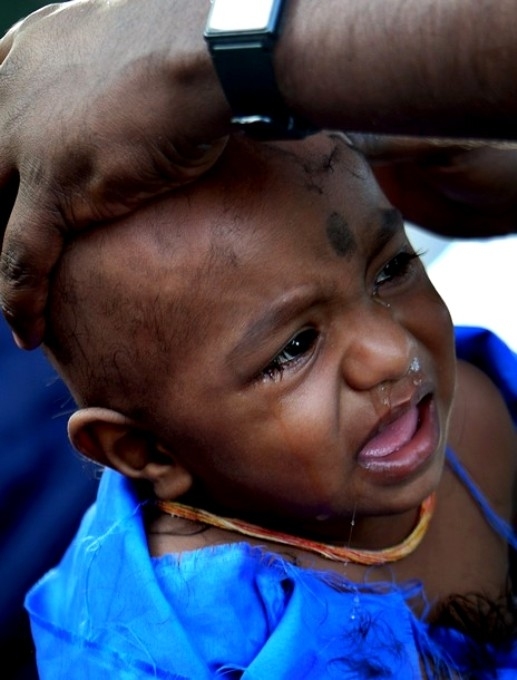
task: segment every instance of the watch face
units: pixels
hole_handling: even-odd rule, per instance
[[[212,0],[211,8],[207,25],[207,31],[212,34],[234,32],[268,32],[273,30],[276,25],[278,14],[282,4],[282,0]]]

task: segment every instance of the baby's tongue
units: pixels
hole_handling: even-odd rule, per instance
[[[365,460],[375,458],[381,458],[389,455],[395,452],[411,440],[416,431],[418,423],[418,408],[415,406],[388,425],[380,432],[371,439],[359,453],[359,459]]]

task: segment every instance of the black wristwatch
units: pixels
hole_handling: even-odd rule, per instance
[[[272,58],[274,48],[280,31],[285,0],[211,0],[211,7],[204,35],[224,92],[233,113],[231,123],[251,136],[261,139],[293,139],[302,138],[316,131],[311,125],[295,116],[287,109],[277,88]]]

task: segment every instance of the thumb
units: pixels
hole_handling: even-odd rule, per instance
[[[22,194],[18,194],[5,231],[0,258],[0,303],[2,311],[13,332],[17,344],[24,349],[33,349],[42,342],[45,329],[45,310],[47,302],[50,274],[59,257],[63,247],[64,226],[60,224],[55,212],[23,200]]]

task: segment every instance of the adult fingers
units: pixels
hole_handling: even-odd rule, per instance
[[[4,314],[13,331],[17,344],[26,349],[32,349],[42,342],[45,327],[44,315],[47,298],[50,273],[60,254],[63,246],[63,230],[59,228],[56,216],[44,208],[25,201],[22,194],[18,194],[5,231],[0,259],[0,303]]]
[[[199,177],[214,164],[224,148],[230,114],[201,35],[207,9],[203,4],[156,0],[128,3],[81,0],[48,6],[17,25],[1,42],[0,87],[0,203],[8,207],[0,217],[0,232],[6,224],[0,263],[0,296],[5,315],[24,348],[37,345],[44,333],[44,312],[49,278],[65,239],[77,231],[124,214],[149,199]],[[171,27],[177,26],[179,18],[184,22],[171,47]],[[10,217],[6,219],[13,202],[12,189],[19,179],[18,193]]]
[[[461,155],[484,149],[500,150],[517,149],[517,144],[493,140],[489,141],[472,139],[444,138],[414,137],[353,133],[347,133],[347,136],[352,142],[367,158],[373,164],[395,163],[412,161],[432,166],[447,165]]]
[[[126,174],[122,169],[106,171],[83,185],[67,183],[58,176],[35,182],[34,177],[22,175],[16,198],[5,229],[0,260],[0,302],[5,318],[12,328],[17,344],[26,349],[32,349],[42,342],[45,330],[45,313],[51,273],[60,256],[65,238],[90,225],[121,216],[146,200],[196,179],[207,171],[215,164],[225,148],[227,138],[220,138],[212,143],[183,150],[182,162],[177,162],[161,172],[157,159],[145,165],[154,171],[142,175]],[[11,194],[16,193],[13,180]],[[3,205],[10,205],[6,198]]]
[[[451,238],[483,238],[504,235],[515,231],[517,220],[517,195],[515,187],[508,184],[492,183],[493,179],[468,177],[461,171],[457,177],[453,171],[451,176],[445,177],[416,164],[401,162],[374,166],[374,173],[388,199],[401,211],[405,219],[426,229]]]
[[[0,64],[4,61],[11,51],[14,41],[22,29],[26,29],[31,23],[38,21],[42,18],[54,12],[59,7],[59,3],[54,3],[45,6],[35,11],[23,19],[21,19],[12,26],[0,39]]]

